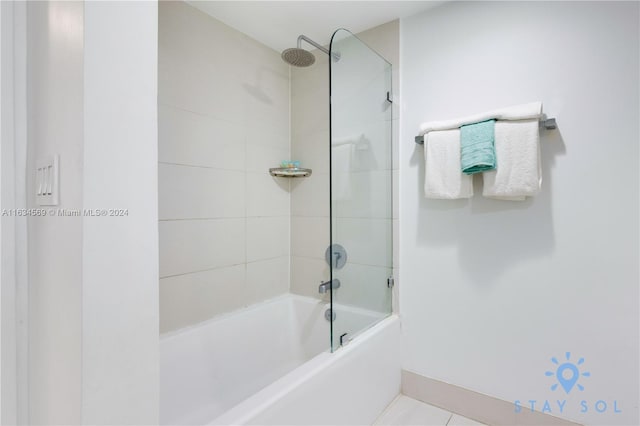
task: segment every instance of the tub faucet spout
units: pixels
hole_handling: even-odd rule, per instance
[[[339,279],[336,278],[331,281],[324,282],[319,285],[319,293],[322,294],[326,293],[331,289],[336,289],[340,287],[340,283]]]

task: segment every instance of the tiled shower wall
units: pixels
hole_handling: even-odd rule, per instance
[[[289,116],[289,68],[280,58],[278,53],[183,2],[164,2],[159,3],[159,168],[160,304],[160,332],[170,331],[288,292],[289,278],[290,182],[285,179],[273,179],[267,169],[290,157]]]
[[[318,293],[318,283],[329,278],[329,267],[323,257],[330,240],[329,231],[329,173],[329,89],[328,56],[315,50],[316,62],[311,68],[291,68],[291,117],[292,157],[301,161],[302,165],[313,169],[313,174],[309,178],[296,180],[292,183],[291,194],[291,292],[307,296],[328,299],[328,295],[322,296]],[[393,106],[392,136],[393,154],[393,218],[394,274],[397,278],[398,228],[397,211],[399,119],[399,54],[400,50],[399,21],[395,20],[357,34],[359,38],[393,65],[392,86],[396,101]],[[367,294],[348,294],[349,288],[343,288],[338,295],[341,302],[375,310],[383,309],[384,302],[380,300],[381,291],[373,291]],[[374,235],[364,246],[374,249],[388,243],[388,235],[381,235],[378,242]],[[351,265],[359,276],[366,277],[372,266],[368,261],[356,266],[352,260]],[[356,229],[359,224],[366,224],[366,217],[352,223],[351,229]],[[359,257],[372,258],[376,256],[366,250]],[[347,226],[344,237],[348,240],[348,230]]]
[[[312,297],[322,297],[318,292],[318,284],[329,279],[330,269],[323,257],[330,240],[329,229],[330,219],[329,176],[330,172],[329,165],[329,79],[328,56],[314,49],[316,64],[306,68],[291,67],[291,117],[292,157],[300,161],[303,167],[311,168],[313,172],[310,177],[292,182],[291,203],[291,292]]]
[[[324,260],[324,252],[329,243],[329,106],[328,56],[316,53],[316,64],[308,68],[289,68],[276,52],[183,2],[161,2],[159,8],[159,199],[161,332],[171,331],[288,292],[319,298],[317,287],[320,281],[328,279],[329,269]],[[398,94],[399,22],[393,21],[357,35],[393,64],[393,88]],[[300,160],[303,166],[313,169],[312,177],[292,180],[270,177],[267,170],[287,158]],[[394,183],[397,188],[397,102],[394,106]],[[394,208],[394,235],[397,235],[397,215]]]

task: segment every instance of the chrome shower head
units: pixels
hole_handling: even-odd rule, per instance
[[[284,61],[291,65],[298,67],[307,67],[312,65],[315,61],[315,56],[310,52],[304,49],[299,47],[295,48],[286,49],[282,52],[281,56]]]
[[[300,35],[297,40],[297,47],[286,49],[282,52],[281,56],[283,60],[291,65],[299,67],[306,67],[315,63],[315,56],[310,52],[301,48],[301,42],[304,41],[310,44],[326,54],[331,56],[334,61],[338,61],[340,58],[340,54],[336,52],[331,52],[314,41],[303,35]]]

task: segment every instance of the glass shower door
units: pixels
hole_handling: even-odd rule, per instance
[[[347,30],[341,29],[335,32],[331,40],[330,81],[331,175],[330,189],[331,199],[331,245],[327,250],[326,257],[331,266],[332,291],[331,296],[331,309],[335,319],[331,323],[331,342],[333,351],[391,313],[391,289],[388,284],[392,271],[392,127],[391,86],[392,67],[387,61]]]

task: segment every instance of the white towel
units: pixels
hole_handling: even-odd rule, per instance
[[[466,175],[462,173],[460,163],[460,129],[433,131],[427,134],[424,144],[425,164],[425,182],[424,189],[426,198],[443,199],[469,198],[473,196],[472,175]]]
[[[531,103],[507,107],[470,116],[451,120],[435,121],[424,123],[420,126],[420,130],[419,135],[424,135],[430,131],[439,130],[446,130],[458,128],[464,125],[476,123],[492,119],[501,120],[510,120],[539,119],[542,113],[542,102],[533,102]]]
[[[354,144],[350,143],[346,143],[344,144],[332,146],[331,150],[332,160],[332,170],[335,172],[332,176],[332,199],[337,201],[344,200],[350,200],[352,196],[351,171],[352,167],[352,160]]]
[[[495,144],[497,168],[493,171],[483,173],[483,196],[497,199],[517,201],[522,201],[527,196],[534,196],[540,191],[542,175],[541,170],[539,135],[539,119],[529,119],[517,121],[496,121],[495,126]]]

